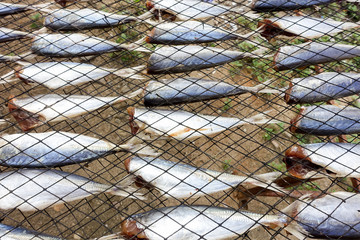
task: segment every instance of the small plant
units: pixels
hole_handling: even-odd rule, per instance
[[[264,136],[263,137],[264,140],[268,141],[270,140],[277,135],[285,131],[284,127],[284,123],[279,123],[275,124],[270,124],[269,127],[264,128],[265,132]]]
[[[226,171],[230,169],[231,168],[230,161],[231,163],[231,159],[226,159],[228,160],[224,160],[223,167],[224,170]]]
[[[42,17],[40,13],[37,13],[35,14],[30,17],[32,20],[32,22],[30,26],[33,29],[40,29],[42,26],[43,28]]]
[[[268,164],[272,167],[273,171],[285,172],[287,171],[286,166],[287,165],[283,162],[272,162]]]
[[[232,99],[229,98],[228,97],[224,103],[224,105],[222,109],[224,112],[229,110],[232,106]]]
[[[319,185],[319,184],[311,182],[307,182],[309,183],[304,183],[299,186],[295,187],[294,188],[294,189],[301,190],[317,191],[321,190],[320,186]]]

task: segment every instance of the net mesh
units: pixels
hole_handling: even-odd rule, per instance
[[[203,1],[197,0],[175,1],[103,0],[45,2],[28,0],[3,2],[0,52],[5,58],[0,67],[1,80],[0,91],[2,121],[0,145],[0,204],[2,223],[15,228],[0,230],[2,238],[26,234],[18,228],[36,231],[28,236],[46,238],[45,234],[65,239],[92,239],[118,233],[108,238],[127,238],[125,222],[131,217],[137,221],[139,231],[131,237],[155,239],[297,239],[299,230],[306,237],[359,237],[356,200],[358,169],[358,101],[359,40],[359,4],[355,1],[319,1],[306,7],[304,1]],[[161,162],[148,158],[148,162],[136,162],[136,156],[150,155],[172,162]],[[146,43],[158,33],[154,29],[163,30],[164,39],[155,44]],[[199,36],[200,29],[206,32],[207,41],[199,43]],[[166,87],[162,92],[154,92],[152,97],[160,97],[157,101],[145,97],[151,92]],[[255,9],[253,4],[271,4],[263,10]],[[103,12],[99,18],[94,12],[74,10],[95,9]],[[293,104],[286,103],[284,95],[294,96]],[[187,205],[180,213],[168,208]],[[177,29],[184,21],[188,21],[187,30]],[[291,10],[287,7],[294,3],[303,9]],[[181,46],[171,44],[181,40],[190,39]],[[175,96],[186,102],[173,105]],[[180,79],[178,85],[164,79]],[[121,15],[130,16],[125,20],[116,20]],[[144,101],[147,106],[153,100],[155,106],[145,108]],[[51,28],[47,21],[60,24]],[[212,207],[227,207],[230,212]],[[136,214],[148,212],[148,218]],[[66,21],[73,21],[70,30]],[[315,143],[330,143],[313,147]],[[159,27],[172,22],[176,25]],[[303,117],[292,120],[302,112]],[[93,27],[101,21],[103,26]],[[9,7],[16,13],[7,12]],[[288,64],[285,70],[278,69]]]

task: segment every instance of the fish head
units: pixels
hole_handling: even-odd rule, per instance
[[[134,136],[135,135],[139,132],[140,128],[138,124],[136,122],[134,118],[135,113],[136,109],[133,107],[129,107],[128,109],[127,107],[127,111],[129,115],[129,122],[131,130],[131,132]]]
[[[149,161],[144,160],[143,158],[137,157],[132,157],[125,160],[124,163],[126,171],[130,174],[134,174],[135,175],[134,178],[135,185],[140,188],[154,189],[153,188],[155,187],[152,185],[141,177],[142,173],[142,170],[146,171],[144,168],[150,163],[153,158],[145,158],[149,160]]]
[[[134,218],[130,217],[122,222],[121,225],[121,234],[126,237],[130,239],[130,238],[139,239],[148,239],[144,231],[144,229],[138,227],[137,221]]]
[[[302,106],[300,109],[300,110],[297,116],[290,121],[290,131],[294,133],[302,133],[300,132],[299,132],[298,127],[305,111],[306,109],[306,107]]]
[[[301,179],[305,179],[312,175],[312,173],[314,173],[318,171],[321,167],[313,163],[310,157],[306,153],[305,149],[301,146],[299,145],[295,145],[290,148],[285,152],[285,156],[283,160],[286,165],[288,172],[293,176]]]
[[[30,112],[20,107],[16,104],[16,99],[13,94],[9,96],[8,107],[9,111],[18,123],[20,127],[23,131],[27,131],[32,129],[40,125],[42,125],[46,118],[40,114]]]

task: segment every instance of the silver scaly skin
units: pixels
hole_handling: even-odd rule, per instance
[[[242,234],[261,225],[267,226],[272,225],[283,226],[287,219],[285,217],[274,215],[266,215],[242,211],[237,211],[233,209],[216,207],[202,206],[193,206],[179,205],[181,206],[167,207],[153,210],[132,216],[122,223],[122,233],[128,237],[135,236],[139,238],[145,238],[151,240],[161,240],[165,239],[172,240],[196,240],[201,239],[214,240],[225,239],[233,237],[237,237]]]
[[[54,206],[68,202],[82,199],[95,194],[106,193],[125,197],[138,198],[142,199],[141,194],[130,194],[136,190],[130,187],[120,185],[116,186],[112,186],[107,184],[102,184],[81,176],[65,172],[54,170],[26,169],[21,169],[16,171],[9,171],[0,173],[0,209],[4,210],[17,209],[24,211],[35,211],[44,209],[51,206]]]
[[[79,30],[99,28],[104,28],[108,27],[115,26],[133,21],[137,21],[135,17],[120,15],[114,13],[110,13],[93,9],[84,8],[86,9],[58,9],[53,11],[47,15],[44,21],[44,26],[52,30],[60,30],[64,31]]]
[[[259,186],[265,188],[271,189],[276,191],[276,188],[270,186],[275,179],[281,175],[281,173],[272,173],[249,176],[241,176],[224,173],[202,168],[197,168],[186,164],[176,163],[158,158],[142,157],[134,157],[125,161],[125,166],[128,172],[134,175],[134,181],[138,181],[138,183],[156,187],[165,197],[174,198],[183,198],[198,197],[230,189],[240,184],[248,184],[254,186]],[[137,178],[140,177],[140,183]]]

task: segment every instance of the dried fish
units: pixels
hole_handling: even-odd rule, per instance
[[[358,209],[360,198],[359,194],[348,192],[334,192],[315,199],[311,199],[305,198],[298,200],[293,203],[283,211],[293,220],[285,229],[300,239],[305,239],[305,237],[320,239],[360,239],[360,217]]]
[[[32,97],[17,99],[11,96],[8,105],[9,111],[17,121],[23,131],[29,130],[46,122],[54,122],[63,120],[74,117],[93,111],[106,105],[109,105],[121,102],[134,97],[143,92],[141,89],[123,96],[111,97],[97,97],[82,95],[68,95],[46,94],[39,95]]]
[[[46,17],[44,21],[44,25],[48,28],[55,31],[68,31],[90,29],[111,27],[135,21],[138,21],[135,17],[120,15],[114,13],[110,13],[93,9],[84,8],[86,9],[61,9],[50,12]]]
[[[210,47],[205,47],[193,45],[181,45],[177,46],[164,46],[156,49],[155,52],[150,55],[148,62],[147,74],[163,74],[187,72],[197,70],[218,66],[227,63],[246,58],[256,58],[261,56],[256,52],[245,52],[233,51]]]
[[[0,16],[4,16],[19,13],[24,12],[30,10],[40,10],[38,11],[48,10],[45,8],[52,4],[50,3],[49,3],[34,5],[29,6],[31,5],[16,4],[10,3],[0,2]]]
[[[249,93],[255,94],[260,93],[279,93],[279,91],[271,89],[267,89],[266,87],[268,83],[266,82],[253,87],[242,86],[238,85],[233,85],[223,82],[214,81],[205,79],[187,78],[178,78],[176,79],[165,80],[161,82],[157,81],[150,81],[145,88],[144,103],[145,106],[161,106],[185,103],[214,99]]]
[[[298,0],[294,1],[282,0],[252,0],[251,7],[252,10],[259,12],[267,12],[280,11],[293,10],[305,8],[317,5],[329,4],[333,2],[336,2],[338,0]]]
[[[20,62],[19,64],[25,65],[16,68],[16,70],[9,73],[2,77],[4,79],[2,83],[7,83],[12,82],[11,77],[15,76],[27,84],[32,83],[43,85],[51,89],[57,89],[63,87],[73,86],[75,85],[98,80],[105,77],[110,74],[113,74],[123,78],[142,79],[144,78],[136,73],[145,67],[141,66],[124,69],[117,69],[105,68],[83,63],[67,62],[49,62],[29,64]]]
[[[317,18],[306,16],[281,16],[283,17],[278,17],[261,20],[258,24],[258,27],[262,29],[261,35],[269,40],[270,39],[278,35],[293,36],[299,36],[307,39],[311,39],[320,37],[325,36],[330,36],[343,31],[360,27],[360,25],[356,23],[348,22],[343,22],[335,21],[331,19],[327,19]]]
[[[360,133],[360,121],[359,123],[360,109],[358,108],[348,106],[343,108],[333,105],[321,105],[317,106],[302,107],[299,114],[295,118],[291,120],[291,125],[290,130],[295,133],[305,133],[324,136],[333,135],[351,134],[356,133]]]
[[[4,224],[0,224],[0,235],[2,239],[23,240],[63,240],[63,238],[56,237],[26,229],[27,228],[9,226]],[[121,240],[117,234],[113,234],[109,235],[94,239],[92,240],[117,240],[115,239]]]
[[[127,110],[130,116],[131,133],[136,134],[141,130],[153,137],[157,139],[162,138],[166,139],[173,138],[180,140],[189,140],[198,138],[202,136],[208,136],[236,127],[246,124],[263,124],[278,123],[279,121],[273,119],[271,120],[266,118],[265,114],[259,114],[249,118],[244,119],[195,114],[184,111],[160,110],[129,107]]]
[[[76,57],[83,56],[96,55],[104,53],[120,51],[125,50],[131,50],[138,51],[149,52],[149,50],[142,47],[135,43],[131,44],[119,44],[96,37],[88,36],[84,34],[75,33],[71,34],[40,34],[34,37],[33,43],[31,47],[31,51],[36,54],[41,55],[55,57]]]
[[[150,188],[154,187],[162,193],[166,198],[184,198],[197,197],[231,189],[240,184],[248,184],[254,186],[258,186],[276,191],[280,191],[280,187],[273,183],[281,174],[280,172],[264,173],[266,174],[247,176],[241,176],[224,173],[202,168],[197,168],[190,165],[173,162],[157,158],[143,157],[145,158],[135,157],[125,160],[125,166],[128,172],[134,175],[133,180],[137,186]]]
[[[360,177],[359,168],[360,170],[360,146],[356,144],[346,143],[332,143],[320,143],[300,145],[295,145],[288,149],[285,153],[284,161],[290,174],[298,178],[304,179],[316,177],[318,173],[322,177],[325,175],[333,177]]]
[[[216,28],[210,25],[201,22],[195,21],[187,21],[183,22],[168,22],[159,24],[154,27],[148,35],[146,39],[146,42],[154,44],[168,44],[172,45],[191,44],[221,41],[236,39],[248,39],[251,35],[255,35],[256,31],[243,35],[236,34],[221,28]]]
[[[146,6],[148,10],[152,10],[156,14],[160,14],[155,17],[159,18],[163,15],[170,15],[171,20],[175,20],[176,18],[180,20],[201,19],[213,17],[217,16],[234,11],[231,7],[228,7],[223,5],[204,2],[196,0],[146,0]],[[242,9],[237,11],[242,12]]]
[[[333,61],[338,61],[355,57],[360,56],[360,47],[355,45],[350,45],[329,43],[321,42],[323,43],[312,42],[308,42],[303,44],[288,46],[281,47],[275,55],[274,58],[274,68],[278,71],[304,67],[316,64],[325,63]]]
[[[285,94],[285,100],[288,104],[307,103],[312,103],[324,101],[328,101],[334,99],[345,97],[360,93],[360,73],[332,72],[325,72],[320,74],[313,76],[303,78],[299,78],[293,79],[289,86],[289,88]]]
[[[181,205],[156,209],[131,216],[121,223],[121,233],[128,237],[134,237],[140,239],[158,240],[162,239],[175,240],[191,240],[204,239],[211,240],[235,238],[248,231],[256,228],[262,225],[272,227],[278,226],[281,227],[285,225],[287,220],[285,216],[257,214],[245,211],[238,211],[234,209],[208,206],[191,206]]]
[[[11,41],[28,37],[31,38],[31,36],[29,36],[29,33],[24,32],[6,28],[2,27],[0,29],[0,42],[6,42]]]
[[[54,170],[26,169],[21,169],[14,171],[0,172],[0,209],[7,210],[14,209],[18,209],[22,211],[33,211],[42,210],[50,206],[54,206],[72,201],[79,200],[95,194],[106,193],[119,196],[143,199],[142,194],[134,193],[136,190],[130,187],[126,186],[127,184],[121,183],[115,186],[95,182],[87,178],[77,175],[65,172]]]
[[[47,132],[43,133],[25,133],[6,135],[1,137],[0,142],[0,165],[6,166],[28,168],[53,167],[69,165],[78,163],[91,161],[117,152],[132,152],[137,154],[154,155],[159,155],[152,149],[142,144],[136,144],[131,142],[121,145],[116,145],[107,141],[83,135],[65,132]]]
[[[39,233],[37,232],[26,229],[27,228],[9,226],[4,224],[0,224],[0,235],[2,239],[6,239],[21,240],[19,239],[26,240],[62,240],[62,238],[60,238],[53,236],[48,235]]]

